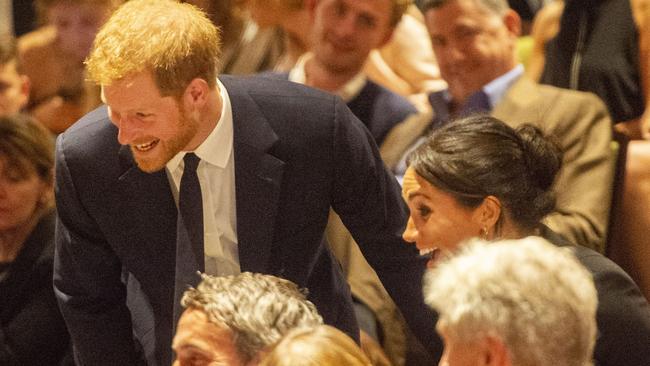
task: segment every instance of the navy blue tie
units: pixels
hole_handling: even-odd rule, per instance
[[[196,286],[200,278],[196,271],[204,272],[204,246],[203,213],[201,188],[197,173],[197,169],[200,159],[193,153],[187,153],[184,157],[184,168],[180,183],[177,226],[177,231],[175,281],[174,329],[182,311],[180,301],[185,290],[190,286]]]

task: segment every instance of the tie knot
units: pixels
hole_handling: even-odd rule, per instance
[[[184,172],[191,171],[196,171],[197,168],[200,161],[200,159],[196,154],[192,153],[186,153],[183,159],[184,161]]]

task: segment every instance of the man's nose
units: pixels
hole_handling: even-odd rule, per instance
[[[451,44],[446,48],[445,57],[447,62],[451,62],[452,63],[457,62],[465,58],[464,50],[456,45],[452,44]]]
[[[335,28],[336,34],[340,37],[348,37],[355,34],[357,32],[356,25],[356,19],[352,13],[346,13],[348,14],[341,15],[338,22],[336,24]]]
[[[127,116],[123,115],[119,115],[111,114],[111,120],[118,129],[118,140],[120,144],[125,145],[131,144],[137,136],[141,128],[137,122]]]

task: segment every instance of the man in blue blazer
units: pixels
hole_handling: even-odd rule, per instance
[[[271,274],[291,280],[309,291],[309,297],[326,321],[358,339],[358,328],[352,311],[349,289],[323,237],[330,206],[338,213],[415,331],[434,354],[442,348],[434,332],[435,316],[426,310],[421,293],[423,264],[413,249],[402,242],[400,235],[407,218],[397,184],[383,164],[369,132],[338,98],[288,82],[255,78],[216,77],[215,67],[218,60],[218,32],[196,8],[170,0],[132,0],[117,10],[98,35],[87,63],[90,78],[102,86],[102,97],[107,105],[91,112],[57,140],[56,194],[58,211],[54,284],[57,297],[74,342],[76,361],[82,365],[129,365],[145,361],[152,365],[169,365],[173,359],[170,349],[175,317],[175,285],[186,253],[177,251],[179,185],[189,155],[200,158],[196,172],[201,189],[205,268],[191,268],[222,276],[247,271]]]

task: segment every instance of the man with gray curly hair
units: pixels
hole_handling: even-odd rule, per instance
[[[279,340],[290,330],[297,327],[309,327],[322,324],[323,320],[312,303],[306,299],[306,294],[293,282],[270,275],[245,272],[238,275],[222,277],[202,275],[202,282],[195,288],[191,288],[184,293],[181,303],[185,310],[178,323],[172,347],[178,356],[173,366],[219,363],[233,366],[254,364],[258,357],[260,351]]]
[[[530,237],[524,239],[488,243],[478,239],[470,243],[456,256],[442,263],[426,276],[425,294],[426,302],[441,314],[436,327],[444,340],[445,348],[440,365],[447,366],[484,365],[519,366],[591,366],[597,330],[596,323],[597,293],[591,276],[570,251],[552,245],[542,238]]]

